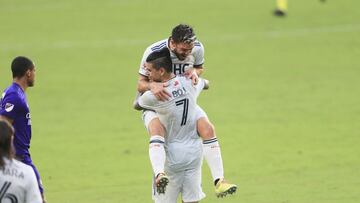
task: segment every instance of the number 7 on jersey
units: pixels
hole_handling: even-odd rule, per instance
[[[186,124],[188,111],[189,100],[190,99],[186,98],[175,102],[176,106],[184,105],[183,110],[182,120],[181,125],[182,126]]]

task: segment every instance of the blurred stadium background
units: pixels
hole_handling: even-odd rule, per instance
[[[2,90],[11,83],[10,61],[17,55],[26,55],[33,59],[38,67],[36,85],[27,92],[32,114],[33,134],[31,150],[33,159],[42,176],[48,202],[53,203],[75,202],[80,203],[151,202],[151,171],[148,159],[148,138],[141,121],[140,114],[132,109],[132,103],[135,93],[138,67],[144,49],[153,42],[168,37],[173,26],[183,22],[193,25],[200,41],[205,45],[206,72],[203,76],[211,81],[213,87],[200,96],[199,102],[215,125],[220,139],[227,178],[239,185],[239,190],[235,196],[219,199],[215,197],[208,166],[204,164],[203,187],[207,197],[201,202],[292,203],[356,203],[360,201],[360,150],[359,146],[360,140],[360,86],[358,80],[360,73],[360,1],[350,0],[321,2],[317,0],[289,0],[289,14],[284,18],[274,17],[275,0],[185,0],[181,1],[139,0],[64,0],[60,1],[50,0],[0,0],[0,86]]]

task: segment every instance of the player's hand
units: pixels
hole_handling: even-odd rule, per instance
[[[165,87],[169,86],[168,85],[168,83],[163,83],[151,82],[150,85],[150,89],[151,91],[157,99],[161,101],[165,101],[169,99],[171,97],[170,93],[166,91]]]
[[[192,80],[192,84],[195,85],[199,84],[198,83],[199,78],[195,70],[195,69],[192,68],[190,69],[185,72],[185,76],[190,79]]]

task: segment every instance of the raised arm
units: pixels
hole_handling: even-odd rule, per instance
[[[149,81],[148,77],[144,76],[145,75],[140,75],[138,81],[138,83],[137,88],[138,92],[143,93],[148,90],[150,90],[155,96],[158,100],[162,101],[166,101],[171,96],[170,93],[165,90],[165,86],[166,88],[168,84],[166,83],[161,83],[150,81]]]

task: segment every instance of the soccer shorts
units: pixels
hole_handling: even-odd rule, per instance
[[[185,203],[188,202],[197,202],[206,197],[202,190],[201,183],[201,166],[196,168],[177,172],[173,172],[165,169],[166,174],[169,178],[169,183],[166,188],[165,194],[158,194],[156,191],[155,183],[153,183],[153,200],[157,203],[176,203],[180,193],[182,199]]]
[[[148,128],[149,124],[153,119],[158,118],[156,112],[149,110],[144,110],[142,114],[142,118],[145,126],[148,131]],[[203,117],[207,118],[207,115],[202,108],[198,105],[197,104],[196,111],[196,120],[197,120]]]

